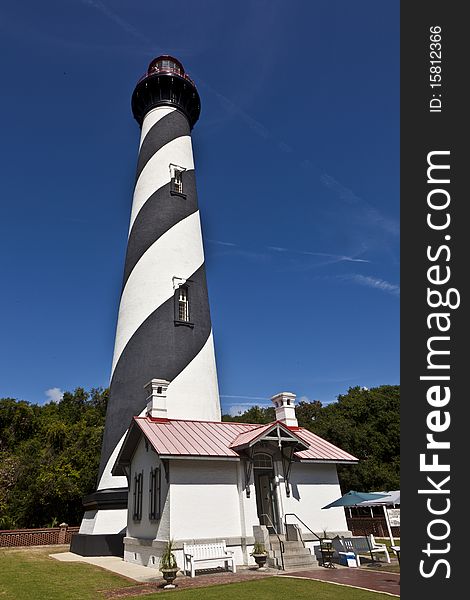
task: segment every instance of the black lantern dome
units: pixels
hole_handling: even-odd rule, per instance
[[[152,60],[144,76],[139,80],[133,93],[131,105],[133,114],[140,127],[147,112],[158,106],[173,106],[183,112],[187,116],[191,130],[199,118],[200,110],[200,99],[195,84],[185,72],[184,68],[180,61],[168,55],[163,55]]]

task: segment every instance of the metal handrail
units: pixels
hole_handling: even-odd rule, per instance
[[[320,541],[320,549],[321,547],[322,538],[321,538],[307,525],[294,513],[286,513],[284,516],[284,520],[285,530],[287,530],[287,518],[288,516],[292,516],[294,517],[306,528]],[[322,561],[323,566],[325,566],[325,559],[323,553],[321,549]],[[300,531],[300,535],[303,543],[304,543],[301,530]]]
[[[281,539],[278,533],[274,524],[268,514],[262,513],[264,514],[259,515],[259,517],[267,517],[268,520],[270,524],[273,529],[276,536],[279,542],[281,556],[282,570],[285,570],[284,559],[283,554],[284,556],[285,548],[284,543]]]
[[[287,516],[291,516],[295,517],[305,528],[307,528],[320,542],[322,538],[321,538],[307,525],[294,513],[286,513],[284,516],[284,522],[285,528],[287,525]]]

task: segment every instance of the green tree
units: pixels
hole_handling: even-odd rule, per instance
[[[73,392],[66,392],[61,401],[40,406],[11,399],[0,399],[0,528],[47,526],[54,522],[66,521],[70,524],[78,524],[83,512],[82,497],[95,490],[108,394],[108,390],[93,389],[89,392],[79,387]]]
[[[353,488],[359,491],[371,491],[399,489],[400,449],[400,401],[399,386],[384,385],[370,390],[358,387],[350,388],[346,394],[338,396],[338,401],[323,407],[309,429],[359,458],[359,464],[354,466],[338,465],[338,472],[343,493]]]
[[[227,415],[222,415],[222,421],[232,422],[247,423],[258,423],[263,424],[268,423],[274,421],[275,417],[275,413],[274,408],[270,407],[266,408],[262,407],[256,405],[256,406],[251,407],[243,413],[235,416]]]

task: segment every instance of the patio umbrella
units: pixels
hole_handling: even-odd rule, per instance
[[[362,506],[367,506],[371,507],[376,506],[382,506],[385,518],[390,540],[390,541],[393,546],[395,543],[393,536],[387,506],[395,506],[396,504],[400,505],[400,490],[393,490],[395,491],[384,492],[382,493],[388,496],[377,499],[366,501],[362,503]],[[380,494],[383,492],[378,492]]]
[[[323,509],[327,509],[335,507],[345,507],[360,506],[363,502],[371,500],[377,500],[384,498],[389,494],[369,493],[353,491],[349,491],[338,499],[322,508]],[[372,561],[374,562],[374,558],[371,549],[369,539],[364,531]]]
[[[375,493],[376,497],[370,500],[363,503],[364,506],[385,505],[389,506],[400,505],[400,490],[395,490],[393,491],[383,491]],[[384,497],[377,499],[379,495],[385,495],[386,493],[386,497]]]

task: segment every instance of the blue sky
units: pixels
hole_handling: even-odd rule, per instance
[[[77,387],[108,386],[140,130],[130,113],[130,98],[135,84],[153,57],[166,52],[179,58],[198,86],[202,103],[202,114],[193,134],[199,199],[205,240],[206,264],[223,409],[235,413],[286,389],[299,396],[329,402],[355,384],[368,387],[399,383],[399,0],[252,1],[228,2],[182,0],[177,3],[136,0],[25,0],[20,3],[4,3],[0,9],[0,54],[3,89],[0,99],[2,168],[1,193],[0,395],[41,402]]]

